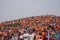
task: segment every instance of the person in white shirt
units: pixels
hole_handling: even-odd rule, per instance
[[[35,33],[30,33],[29,36],[29,40],[34,40]]]
[[[29,40],[29,34],[26,30],[23,35],[24,39],[25,40]]]
[[[20,40],[23,40],[23,35],[20,35]]]

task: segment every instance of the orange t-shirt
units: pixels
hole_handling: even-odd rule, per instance
[[[40,29],[37,27],[35,27],[35,30],[38,31]]]
[[[46,33],[44,32],[42,32],[42,38],[46,38]]]

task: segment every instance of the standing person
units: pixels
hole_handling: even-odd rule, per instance
[[[15,36],[14,34],[15,40],[18,40],[18,32],[15,32]]]
[[[12,37],[10,40],[15,40],[15,36],[13,34]]]
[[[18,30],[18,40],[20,40],[20,36],[21,34],[20,30]]]
[[[59,40],[60,40],[60,28],[59,30]]]
[[[8,36],[7,38],[8,34],[6,31],[4,34],[4,40],[8,40]]]
[[[21,29],[20,35],[20,39],[18,40],[24,40],[23,35],[23,31]]]
[[[23,34],[20,35],[20,40],[23,40]]]
[[[8,40],[12,40],[11,39],[13,35],[12,34],[12,30],[9,30],[8,33]]]
[[[45,33],[43,30],[42,35],[43,40],[46,40],[46,31]]]
[[[40,39],[38,40],[43,40],[42,37],[42,33],[40,33]]]
[[[0,30],[0,40],[2,39],[2,32]]]
[[[29,36],[29,40],[34,40],[35,33],[34,32],[30,32]]]
[[[59,40],[59,35],[60,37],[59,32],[57,29],[55,35],[54,33],[54,38],[55,40]]]
[[[24,31],[23,38],[24,36],[24,40],[29,40],[29,33],[26,31]]]
[[[40,37],[39,32],[37,32],[35,36],[34,40],[41,40]]]
[[[51,34],[52,35],[49,29],[48,31],[47,29],[46,36],[47,37],[46,40],[51,40],[51,36],[52,38]]]

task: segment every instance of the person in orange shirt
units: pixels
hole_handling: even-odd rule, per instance
[[[46,40],[46,34],[43,30],[42,35],[43,40]]]
[[[39,27],[35,27],[35,30],[36,32],[39,31]]]

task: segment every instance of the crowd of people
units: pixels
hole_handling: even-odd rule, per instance
[[[0,40],[60,40],[60,17],[59,16],[51,15],[46,16],[48,15],[45,16],[43,15],[41,16],[34,16],[25,18],[21,18],[21,19],[14,22],[13,20],[12,24],[13,24],[17,22],[21,24],[19,27],[19,25],[15,26],[7,26],[3,27],[5,26],[0,27]]]

